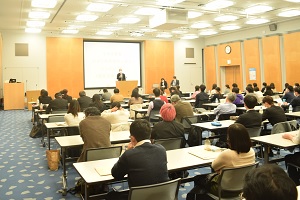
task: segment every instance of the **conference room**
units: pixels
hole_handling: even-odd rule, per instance
[[[180,82],[180,90],[184,93],[193,93],[196,85],[205,84],[208,92],[215,83],[224,91],[227,84],[237,83],[241,92],[250,84],[257,83],[260,90],[263,82],[275,84],[277,92],[282,92],[286,83],[298,83],[298,58],[300,53],[299,12],[300,6],[299,2],[286,0],[270,1],[261,1],[255,0],[244,3],[228,0],[228,7],[219,7],[215,4],[210,8],[208,3],[214,1],[141,1],[125,0],[103,1],[57,0],[53,8],[39,8],[32,5],[30,0],[3,0],[0,10],[3,15],[0,21],[0,69],[2,73],[0,77],[0,98],[4,99],[4,107],[2,112],[4,141],[15,144],[9,135],[13,133],[15,138],[22,138],[31,145],[26,148],[36,147],[39,152],[39,165],[44,167],[38,174],[46,174],[51,177],[52,183],[40,185],[51,188],[48,193],[43,189],[27,192],[27,186],[21,186],[25,194],[18,194],[12,187],[16,184],[3,172],[0,179],[10,182],[0,189],[9,198],[36,198],[40,191],[44,198],[51,196],[55,198],[77,199],[68,193],[65,198],[58,192],[61,188],[62,167],[57,171],[48,171],[45,156],[46,149],[38,139],[29,138],[28,135],[32,127],[31,118],[31,102],[35,102],[41,89],[46,89],[53,98],[55,93],[67,87],[69,96],[79,98],[78,92],[84,90],[90,98],[95,94],[103,94],[102,89],[107,88],[111,94],[117,83],[117,74],[121,68],[126,77],[126,82],[134,81],[141,94],[152,94],[154,87],[160,84],[162,77],[170,85],[174,75]],[[80,177],[71,163],[67,165],[69,187],[73,186]],[[49,18],[39,20],[28,16],[31,11],[49,11]],[[25,28],[32,28],[29,21],[42,21],[46,25],[33,28],[40,29],[39,33],[26,33]],[[92,3],[110,5],[110,10],[105,11],[85,10]],[[184,187],[180,187],[178,199],[185,199],[193,184],[189,182]],[[4,171],[9,172],[14,165],[21,171],[19,164],[11,164],[8,157],[2,157]],[[94,21],[81,21],[75,17],[79,14],[95,14],[98,18]],[[127,16],[139,18],[139,22],[132,24],[122,24],[119,20]],[[136,12],[143,8],[152,8],[158,12],[166,15],[152,14],[145,14],[146,11]],[[17,143],[15,147],[3,146],[8,149],[5,154],[16,155]],[[210,172],[209,167],[195,169],[190,174]],[[259,4],[267,7],[265,11],[248,9]],[[124,89],[120,92],[126,97],[130,96],[132,89]],[[251,19],[265,19],[262,24],[251,24]],[[17,107],[9,107],[14,100],[19,98]],[[286,10],[293,10],[296,14],[287,15]],[[53,148],[61,148],[52,139]],[[225,16],[236,17],[233,19],[225,20]],[[9,83],[9,79],[15,79],[17,83]],[[159,17],[160,24],[153,23]],[[111,32],[111,35],[100,35],[104,33]],[[78,33],[70,33],[72,28]]]

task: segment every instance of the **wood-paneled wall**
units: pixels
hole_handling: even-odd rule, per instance
[[[265,81],[268,85],[273,82],[277,91],[282,91],[282,74],[281,69],[280,48],[280,43],[279,36],[269,36],[271,37],[266,37],[262,38],[263,52],[264,73],[264,79]]]
[[[205,68],[206,78],[206,85],[208,90],[210,90],[210,87],[215,83],[217,83],[216,66],[215,48],[215,46],[211,46],[209,47],[205,47],[204,52]]]
[[[261,84],[261,76],[260,69],[261,71],[260,60],[259,43],[258,39],[252,39],[250,40],[245,40],[244,43],[245,68],[246,76],[246,84],[253,83],[257,83],[259,87]],[[256,72],[256,80],[250,80],[249,69],[251,68],[255,68]]]

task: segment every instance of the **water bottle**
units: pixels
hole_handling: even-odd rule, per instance
[[[289,105],[288,113],[289,112],[290,114],[293,110],[292,105]]]
[[[261,105],[259,112],[261,114],[263,114],[263,109]]]
[[[215,101],[215,103],[219,103],[218,98],[216,98]]]
[[[205,141],[204,146],[205,144],[205,150],[211,150],[211,143],[209,139],[207,138]]]

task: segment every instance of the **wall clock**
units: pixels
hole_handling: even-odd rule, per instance
[[[231,52],[231,48],[228,44],[225,48],[225,52],[226,54],[230,54]]]

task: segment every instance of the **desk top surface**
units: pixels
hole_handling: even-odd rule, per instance
[[[300,117],[300,111],[296,112],[285,113],[285,115],[290,116],[296,117]]]
[[[235,120],[223,120],[218,122],[222,123],[221,124],[221,126],[216,126],[212,125],[212,122],[211,122],[195,123],[191,125],[196,126],[202,128],[211,130],[216,129],[228,128],[228,127],[234,123],[235,123]]]
[[[279,133],[277,134],[266,135],[264,136],[252,137],[251,140],[271,145],[276,146],[283,148],[291,147],[299,145],[294,143],[290,140],[282,138],[282,135],[286,133]],[[294,134],[299,133],[299,130],[294,131],[288,132],[289,133]]]

